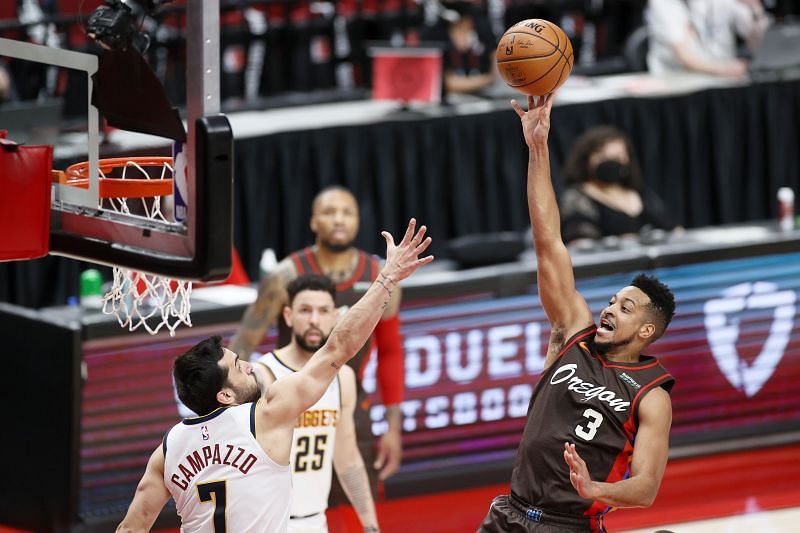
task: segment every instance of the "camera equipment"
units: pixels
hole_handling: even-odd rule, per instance
[[[105,48],[113,50],[124,50],[134,42],[139,36],[137,20],[147,16],[152,16],[156,9],[173,0],[106,0],[106,5],[98,7],[87,20],[87,34]]]

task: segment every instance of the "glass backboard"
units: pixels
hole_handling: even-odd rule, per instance
[[[0,60],[37,63],[51,66],[54,71],[68,70],[85,82],[87,109],[81,128],[85,134],[85,146],[67,143],[65,135],[56,136],[53,141],[57,161],[60,154],[87,161],[89,184],[84,188],[54,183],[51,207],[50,253],[112,266],[119,266],[174,278],[200,280],[224,279],[230,271],[232,238],[232,133],[227,118],[220,113],[219,66],[219,0],[188,0],[180,6],[165,2],[124,0],[136,8],[159,3],[178,13],[182,26],[179,30],[185,38],[185,143],[173,145],[173,139],[136,134],[116,146],[102,147],[101,114],[96,106],[98,70],[105,63],[110,71],[116,56],[109,51],[102,51],[99,56],[62,45],[57,47],[0,37]],[[166,216],[162,219],[147,217],[133,209],[122,212],[111,208],[100,197],[100,175],[98,162],[101,158],[140,155],[151,146],[166,155],[174,151],[185,163],[185,185],[179,193],[162,199]],[[133,87],[147,77],[138,76],[135,68],[125,74],[125,83]],[[159,11],[155,9],[150,18],[158,21]],[[141,101],[132,101],[131,106],[142,105]]]

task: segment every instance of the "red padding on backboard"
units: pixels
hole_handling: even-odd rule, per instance
[[[51,186],[51,175],[53,152],[53,146],[21,146],[9,140],[5,140],[5,131],[0,131],[0,260],[10,260],[33,259],[47,255],[49,248]]]

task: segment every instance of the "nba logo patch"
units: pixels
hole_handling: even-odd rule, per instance
[[[207,426],[206,427],[205,425],[201,427],[201,432],[202,438],[204,441],[209,440],[210,437],[209,432]]]

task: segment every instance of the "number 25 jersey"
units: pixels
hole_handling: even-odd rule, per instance
[[[341,398],[338,374],[330,384],[321,398],[312,406],[298,417],[293,433],[293,440],[290,458],[292,470],[292,480],[295,493],[291,509],[291,516],[299,518],[322,513],[327,509],[332,477],[332,467],[337,423],[341,410]],[[277,380],[296,372],[287,365],[274,353],[270,352],[257,361],[266,366]]]
[[[531,505],[562,514],[599,518],[609,510],[608,505],[580,498],[570,481],[568,467],[563,456],[565,442],[573,443],[578,453],[585,461],[592,479],[611,483],[627,478],[638,426],[638,409],[643,396],[659,385],[669,392],[675,380],[654,357],[642,355],[637,363],[622,363],[609,361],[594,346],[595,326],[578,333],[569,340],[554,363],[544,372],[533,393],[511,481],[511,492]]]

